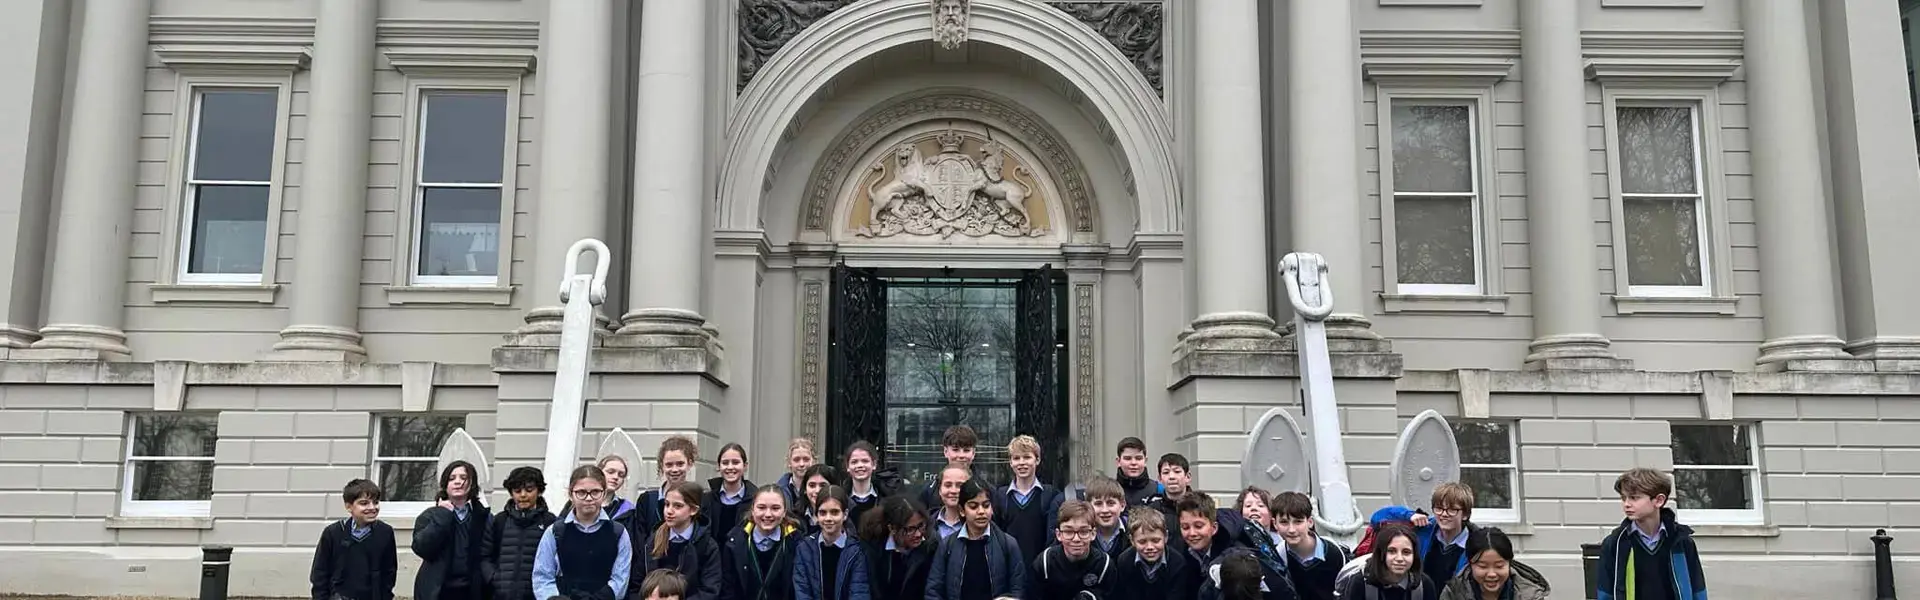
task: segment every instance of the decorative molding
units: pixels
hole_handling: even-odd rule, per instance
[[[244,70],[291,71],[308,68],[311,58],[310,50],[303,46],[277,46],[255,45],[235,46],[213,45],[171,45],[152,48],[162,63],[176,71],[221,71]]]
[[[1164,93],[1162,80],[1164,49],[1164,2],[1157,0],[1111,1],[1064,0],[1047,2],[1048,5],[1078,20],[1103,37],[1131,62],[1156,92]]]
[[[810,180],[802,228],[813,231],[826,231],[845,178],[863,167],[853,162],[887,136],[914,123],[947,118],[979,119],[1014,133],[1054,177],[1057,190],[1066,202],[1066,216],[1074,233],[1094,234],[1092,189],[1076,156],[1054,129],[1038,116],[1010,101],[975,90],[936,89],[886,103],[862,116],[836,140],[827,156],[819,162]]]
[[[1744,39],[1741,31],[1583,31],[1581,35],[1588,76],[1605,84],[1646,85],[1715,85],[1732,77],[1742,64]]]
[[[1601,8],[1703,8],[1706,0],[1600,0]]]
[[[478,305],[507,306],[511,304],[515,286],[386,286],[384,289],[388,303],[394,305]]]
[[[1073,374],[1074,380],[1076,432],[1074,441],[1075,461],[1086,475],[1098,474],[1091,449],[1094,444],[1095,427],[1094,423],[1095,413],[1097,370],[1095,343],[1095,283],[1074,283],[1074,325],[1075,329]]]
[[[1488,87],[1508,77],[1520,54],[1520,32],[1510,30],[1464,31],[1416,30],[1374,30],[1360,32],[1362,69],[1365,76],[1382,84],[1399,85],[1451,85],[1467,87]]]
[[[1505,295],[1437,295],[1415,294],[1379,294],[1383,304],[1383,313],[1465,313],[1506,314],[1509,298]]]
[[[452,21],[401,19],[384,19],[377,25],[376,42],[383,49],[392,67],[410,76],[518,76],[533,70],[538,59],[539,23],[512,21]]]
[[[263,304],[273,304],[279,287],[275,284],[255,285],[171,284],[154,284],[149,286],[153,302],[161,304],[172,303]]]
[[[797,35],[815,22],[836,10],[850,4],[852,0],[739,0],[737,19],[738,43],[736,92],[744,89],[754,76],[774,55]]]
[[[156,16],[149,19],[149,43],[162,64],[178,72],[292,71],[306,68],[310,62],[315,30],[314,20],[307,18],[189,17],[174,16]]]
[[[1378,0],[1378,5],[1384,7],[1479,7],[1483,4],[1482,0]]]
[[[1738,297],[1641,297],[1617,295],[1612,297],[1616,313],[1622,315],[1645,314],[1686,314],[1732,316],[1737,313]]]
[[[822,358],[822,337],[824,333],[822,321],[826,281],[810,278],[802,283],[801,344],[799,379],[799,438],[820,439],[821,405],[824,396],[822,386],[825,368]]]

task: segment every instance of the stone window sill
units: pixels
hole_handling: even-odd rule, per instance
[[[1423,294],[1380,294],[1386,313],[1462,313],[1505,314],[1507,310],[1508,297],[1503,295],[1445,295]]]
[[[1482,527],[1496,527],[1502,530],[1502,532],[1510,536],[1530,536],[1535,533],[1531,525],[1524,523],[1501,522],[1493,521],[1483,523],[1475,520],[1474,525]]]
[[[274,284],[257,285],[237,284],[155,284],[150,286],[153,302],[162,304],[171,303],[259,304],[273,304],[279,286]]]
[[[1640,297],[1616,295],[1612,297],[1617,314],[1623,315],[1646,314],[1672,314],[1717,315],[1730,316],[1736,314],[1738,297]]]
[[[1781,534],[1778,526],[1768,525],[1718,525],[1689,523],[1688,526],[1692,528],[1694,537],[1728,537],[1737,538],[1741,537],[1754,538],[1777,537]]]
[[[210,517],[111,517],[106,520],[105,527],[109,529],[189,530],[211,530],[214,525],[214,519]]]
[[[385,290],[389,305],[479,305],[506,306],[511,304],[515,287],[479,286],[387,286]]]

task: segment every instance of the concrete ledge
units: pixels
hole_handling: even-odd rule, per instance
[[[1880,372],[1768,372],[1678,371],[1485,370],[1487,391],[1496,394],[1664,394],[1695,395],[1703,393],[1702,376],[1724,377],[1729,381],[1734,395],[1850,395],[1873,396],[1920,395],[1920,373]],[[1406,372],[1395,382],[1399,392],[1460,393],[1458,370],[1420,370]]]
[[[276,362],[246,362],[242,363],[186,363],[185,384],[193,386],[252,385],[400,386],[402,380],[400,363]],[[153,385],[155,381],[155,362],[8,362],[0,361],[0,384],[58,384]],[[464,387],[497,385],[497,378],[489,365],[467,364],[440,364],[436,370],[434,384],[441,386]]]
[[[143,529],[168,530],[209,530],[214,528],[214,519],[210,517],[110,517],[105,520],[104,528],[120,530]]]
[[[709,346],[694,347],[596,347],[591,350],[588,369],[593,374],[699,374],[724,386],[721,376],[722,362],[721,355]],[[496,347],[492,354],[492,371],[501,374],[552,373],[557,372],[558,348]]]
[[[1298,355],[1291,351],[1268,352],[1234,352],[1195,350],[1179,355],[1173,362],[1170,388],[1178,387],[1188,380],[1197,377],[1268,377],[1299,378]],[[1334,378],[1359,379],[1391,379],[1402,376],[1404,365],[1402,356],[1396,353],[1332,353],[1331,358]]]

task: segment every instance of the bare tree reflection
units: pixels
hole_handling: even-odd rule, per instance
[[[464,415],[406,415],[382,417],[379,422],[379,445],[376,455],[378,460],[380,485],[387,492],[387,501],[424,502],[433,500],[438,490],[438,457],[442,446],[453,431],[466,425]]]
[[[202,501],[211,499],[212,491],[213,458],[217,439],[217,418],[211,415],[152,414],[136,416],[132,434],[132,499],[138,501]]]
[[[1751,440],[1746,427],[1734,425],[1672,425],[1675,501],[1681,509],[1723,509],[1732,510],[1753,508],[1751,471],[1747,469],[1690,469],[1689,466],[1752,466]]]
[[[1004,481],[1007,477],[1004,452],[995,453],[1011,436],[1013,419],[1014,371],[1012,363],[1016,337],[1014,289],[996,286],[916,285],[896,281],[889,289],[887,354],[889,455],[907,478],[928,481],[945,462],[940,443],[946,426],[968,423],[980,436],[975,469],[990,480]]]

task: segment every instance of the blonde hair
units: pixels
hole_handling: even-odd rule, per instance
[[[1125,512],[1126,521],[1125,528],[1130,537],[1137,538],[1147,532],[1156,532],[1166,536],[1168,531],[1165,514],[1153,508],[1145,506],[1137,506]]]
[[[1011,455],[1022,453],[1034,455],[1037,459],[1040,453],[1040,447],[1036,439],[1032,436],[1023,434],[1015,437],[1008,443],[1007,448],[1010,457]]]
[[[810,438],[802,437],[796,437],[790,441],[787,452],[787,457],[791,457],[796,450],[804,450],[817,459],[818,457],[814,442]]]

